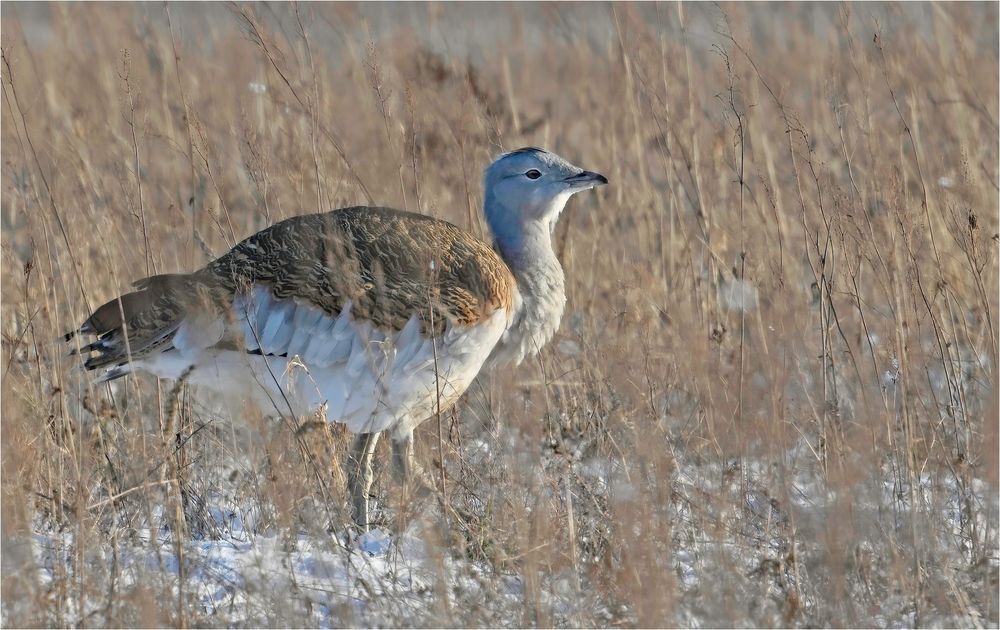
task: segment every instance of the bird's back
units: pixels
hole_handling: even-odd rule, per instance
[[[346,302],[351,300],[355,319],[366,319],[382,330],[400,330],[414,314],[420,318],[425,330],[442,331],[447,322],[473,326],[500,308],[510,308],[517,285],[506,264],[490,246],[450,223],[424,215],[377,207],[352,207],[321,214],[308,215],[287,219],[255,234],[196,274],[217,280],[234,292],[252,284],[268,285],[276,298],[306,301],[333,315],[340,312]]]

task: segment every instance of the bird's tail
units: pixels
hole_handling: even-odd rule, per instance
[[[153,276],[137,281],[134,285],[138,290],[117,297],[95,310],[78,329],[65,333],[64,338],[68,343],[78,335],[96,335],[96,340],[73,349],[71,355],[79,354],[88,356],[83,365],[88,370],[110,368],[96,380],[104,382],[120,378],[131,371],[130,361],[167,348],[183,316],[183,308],[179,298],[192,283],[190,274],[165,274]]]

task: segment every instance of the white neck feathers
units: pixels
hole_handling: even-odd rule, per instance
[[[494,350],[490,360],[491,364],[509,362],[520,363],[526,356],[536,354],[553,336],[559,326],[566,302],[564,273],[552,247],[551,234],[555,220],[569,195],[554,201],[550,210],[537,219],[524,219],[519,212],[506,212],[506,208],[489,207],[489,203],[497,201],[488,196],[486,214],[499,252],[510,268],[516,280],[520,298],[510,326]]]

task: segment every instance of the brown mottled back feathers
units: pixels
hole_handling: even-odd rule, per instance
[[[156,276],[135,283],[139,290],[121,297],[121,310],[117,299],[99,308],[81,328],[80,332],[101,334],[101,340],[85,348],[102,352],[87,361],[88,369],[125,361],[126,353],[120,339],[121,311],[125,314],[132,356],[141,356],[165,346],[183,318],[194,309],[230,314],[234,296],[257,284],[270,287],[273,296],[315,306],[334,316],[351,300],[353,319],[368,319],[381,330],[399,331],[414,314],[420,319],[424,331],[442,332],[447,322],[474,326],[499,308],[511,309],[517,285],[509,269],[493,248],[450,223],[422,215],[385,208],[352,207],[321,214],[299,216],[278,223],[251,236],[202,269],[191,274]]]

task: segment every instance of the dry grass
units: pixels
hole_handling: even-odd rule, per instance
[[[512,625],[997,626],[998,33],[996,4],[806,5],[161,5],[3,4],[2,621],[4,625]],[[443,217],[482,235],[480,171],[499,150],[542,145],[609,177],[612,185],[572,201],[556,236],[568,280],[568,309],[559,335],[535,362],[481,379],[444,423],[444,454],[433,421],[420,430],[418,452],[433,471],[445,461],[448,508],[415,505],[429,569],[419,585],[397,568],[347,594],[302,586],[289,561],[307,545],[338,555],[348,513],[339,464],[348,438],[340,427],[267,420],[251,409],[216,409],[208,397],[145,376],[95,389],[66,355],[60,338],[94,307],[149,273],[195,269],[245,236],[282,217],[355,204],[392,205]],[[212,551],[248,541],[279,558],[265,573],[284,586],[228,572]],[[382,505],[405,507],[381,474]]]

